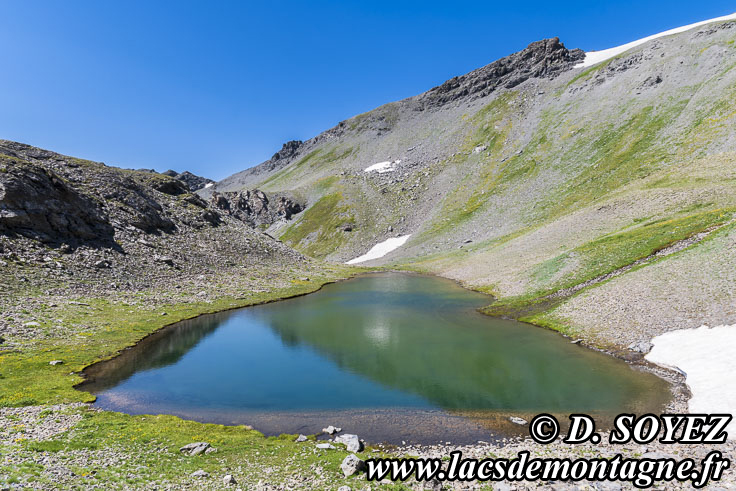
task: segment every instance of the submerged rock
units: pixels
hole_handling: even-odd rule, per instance
[[[513,416],[512,416],[508,419],[512,422],[518,425],[526,425],[529,423],[524,419],[519,417]]]

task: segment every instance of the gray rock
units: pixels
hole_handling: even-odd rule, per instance
[[[24,327],[39,327],[40,325],[40,323],[33,321],[32,322],[28,322],[23,324]]]
[[[513,416],[509,417],[509,419],[512,422],[518,425],[526,425],[529,423],[524,419],[519,417]]]
[[[165,256],[158,256],[154,259],[158,262],[166,264],[170,266],[174,266],[174,261],[171,257]]]
[[[205,442],[194,442],[184,446],[179,449],[180,452],[186,455],[193,456],[202,454],[206,452],[211,447],[209,443]]]
[[[648,353],[652,348],[653,347],[652,343],[646,342],[640,342],[636,343],[633,343],[628,346],[628,350],[629,349],[636,352],[643,353]]]
[[[423,490],[428,491],[442,491],[443,487],[442,483],[436,478],[429,481],[426,481],[423,485]],[[496,489],[495,486],[494,489]]]
[[[322,429],[322,432],[329,435],[332,435],[341,431],[342,431],[342,428],[337,427],[330,425],[327,427]]]
[[[49,365],[55,366],[63,364],[63,361],[61,360],[54,360],[49,362]]]
[[[199,469],[191,474],[190,476],[192,477],[199,478],[205,478],[209,477],[209,473],[201,469]]]
[[[340,466],[345,478],[366,470],[366,463],[353,454],[349,454],[351,455],[346,456]]]
[[[307,441],[307,437],[304,435],[302,434],[298,435],[298,436],[295,441],[298,442],[303,442]]]
[[[351,488],[348,486],[340,486],[337,491],[351,491]]]
[[[316,448],[321,449],[335,449],[337,448],[333,445],[329,443],[321,443],[316,445]]]
[[[228,485],[236,485],[237,483],[236,479],[231,475],[229,474],[227,475],[225,475],[223,479],[223,483],[227,486]]]
[[[112,267],[112,262],[108,260],[101,260],[94,263],[94,267],[98,269],[108,269]]]
[[[358,452],[362,451],[363,447],[362,443],[356,434],[344,434],[336,437],[334,441],[337,443],[341,443],[346,445],[348,451],[353,452]]]

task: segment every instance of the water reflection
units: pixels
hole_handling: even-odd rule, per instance
[[[318,293],[285,301],[195,319],[158,333],[114,360],[91,367],[85,389],[97,394],[99,406],[129,412],[164,412],[205,421],[252,424],[266,432],[317,431],[326,424],[335,422],[380,439],[385,432],[376,425],[399,428],[403,439],[427,441],[430,437],[451,434],[475,438],[500,424],[506,414],[593,412],[600,414],[657,410],[670,397],[666,384],[654,376],[633,370],[625,363],[572,344],[555,333],[510,321],[488,318],[475,311],[489,299],[440,279],[394,273],[368,276],[328,286]],[[403,427],[410,420],[417,427],[408,434]]]

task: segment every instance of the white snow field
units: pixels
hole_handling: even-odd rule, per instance
[[[366,173],[375,171],[379,173],[391,172],[395,170],[396,166],[402,161],[400,160],[396,160],[392,162],[390,161],[381,162],[374,164],[364,169]]]
[[[704,25],[711,23],[736,19],[736,13],[703,21],[680,27],[669,30],[640,39],[623,45],[603,50],[586,52],[586,56],[584,61],[575,67],[588,67],[609,59],[651,40],[683,32]]]
[[[661,366],[677,369],[685,373],[687,384],[693,394],[689,402],[689,412],[694,413],[725,413],[736,415],[736,384],[733,380],[733,375],[736,371],[736,325],[724,325],[711,328],[705,326],[695,329],[687,329],[668,332],[652,339],[653,349],[646,355],[646,359]],[[736,440],[736,422],[732,421],[727,429],[730,440]]]
[[[365,254],[346,262],[346,264],[355,264],[371,260],[380,258],[401,246],[407,241],[411,234],[407,235],[388,239],[375,245]]]

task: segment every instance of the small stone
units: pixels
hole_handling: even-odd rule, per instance
[[[229,474],[227,475],[225,475],[223,479],[223,483],[227,486],[228,485],[236,485],[237,483],[236,479],[231,475]]]
[[[210,447],[206,449],[204,453],[206,454],[217,453],[218,449],[214,447]]]
[[[94,263],[94,267],[98,269],[107,269],[111,268],[112,264],[112,262],[108,260],[101,260]]]
[[[344,434],[336,437],[334,441],[337,443],[341,443],[346,445],[348,451],[353,452],[358,452],[362,451],[363,447],[362,443],[357,435],[351,434]]]
[[[61,360],[54,360],[49,362],[49,365],[55,366],[63,364],[63,361]]]
[[[424,483],[423,488],[423,490],[428,491],[442,491],[442,484],[439,480],[435,478]],[[495,486],[494,489],[496,489]]]
[[[40,323],[33,321],[32,322],[28,322],[23,324],[24,327],[39,327],[40,325]]]
[[[583,339],[576,339],[572,341],[571,340],[571,344],[578,344],[583,341],[581,340]]]
[[[166,264],[170,266],[174,266],[174,261],[171,257],[165,256],[159,256],[154,259],[158,262],[160,262]]]
[[[210,444],[206,442],[195,442],[184,446],[179,449],[180,452],[190,456],[198,455],[206,452],[210,448]]]
[[[336,447],[329,443],[321,443],[316,445],[316,448],[321,449],[336,449]]]
[[[205,478],[209,477],[209,473],[208,473],[201,469],[199,469],[191,474],[190,476],[192,477],[199,478]]]
[[[351,455],[346,456],[340,466],[343,473],[346,478],[366,469],[366,463],[353,454],[349,454]]]
[[[322,432],[329,435],[332,435],[341,431],[342,431],[342,428],[336,427],[332,425],[330,425],[326,428],[322,428]]]
[[[298,436],[295,441],[298,442],[303,442],[307,441],[307,437],[304,435],[302,434],[298,435]]]
[[[509,417],[509,419],[512,422],[518,425],[526,425],[529,423],[524,419],[519,417],[513,416]]]
[[[351,491],[351,488],[348,486],[340,486],[337,491]]]

